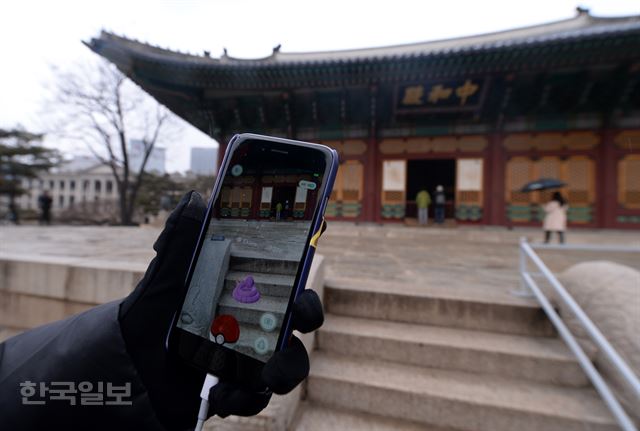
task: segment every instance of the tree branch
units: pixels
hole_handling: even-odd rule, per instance
[[[147,98],[140,89],[131,84],[116,68],[101,60],[96,67],[74,67],[71,72],[63,73],[57,72],[58,79],[56,102],[61,109],[53,110],[55,115],[61,119],[58,132],[74,140],[84,143],[92,154],[101,162],[109,166],[118,185],[121,224],[129,224],[135,209],[137,195],[143,181],[144,172],[155,146],[161,141],[170,119],[169,112]],[[132,137],[141,137],[143,142],[143,149],[141,166],[132,167],[128,141]]]

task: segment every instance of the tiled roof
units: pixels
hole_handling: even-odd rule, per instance
[[[590,16],[585,10],[580,10],[576,17],[569,19],[538,25],[479,35],[409,44],[370,48],[332,51],[286,53],[277,46],[269,57],[255,59],[238,59],[225,54],[218,58],[207,55],[198,55],[183,53],[161,48],[103,31],[100,36],[91,40],[87,45],[93,50],[101,54],[104,50],[115,49],[134,57],[142,57],[148,60],[170,63],[178,62],[184,65],[210,66],[214,68],[275,66],[283,65],[341,64],[371,60],[387,60],[397,58],[422,58],[439,55],[480,52],[504,48],[513,48],[542,45],[558,41],[569,41],[640,32],[640,15],[622,17],[606,18]]]

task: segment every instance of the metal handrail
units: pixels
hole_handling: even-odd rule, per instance
[[[522,283],[521,291],[514,293],[522,295],[525,289],[532,293],[537,299],[562,338],[576,357],[579,363],[608,407],[623,430],[628,431],[637,431],[637,429],[591,361],[538,285],[531,274],[527,269],[527,258],[531,260],[540,271],[540,275],[544,276],[557,293],[566,306],[573,312],[592,340],[616,369],[623,377],[626,383],[636,396],[640,398],[640,381],[628,365],[611,345],[540,258],[524,237],[520,239],[520,272]],[[574,250],[640,252],[640,248],[616,246],[589,246],[573,245]],[[554,246],[546,246],[535,245],[535,247],[548,249]],[[564,250],[570,247],[561,246]]]
[[[640,253],[640,247],[636,246],[615,245],[605,244],[557,244],[535,243],[528,243],[533,249],[552,250],[560,250],[564,251],[568,250],[581,251],[614,252],[633,253]]]

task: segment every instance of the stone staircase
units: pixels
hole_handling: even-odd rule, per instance
[[[297,430],[417,430],[532,431],[613,430],[618,429],[611,415],[585,376],[574,357],[559,338],[541,309],[534,302],[518,298],[487,301],[480,297],[456,297],[350,285],[339,281],[328,281],[325,287],[326,323],[319,331],[304,403],[293,426]]]
[[[309,221],[276,222],[253,220],[229,219],[213,219],[208,230],[209,235],[224,237],[233,240],[233,251],[250,254],[261,255],[266,253],[296,260],[302,255],[309,229]]]
[[[238,342],[239,350],[256,357],[253,347],[253,342],[259,334],[267,338],[270,352],[277,345],[278,332],[266,333],[260,328],[260,318],[265,313],[270,313],[276,318],[278,328],[282,323],[297,270],[297,261],[276,259],[264,254],[232,251],[229,263],[229,269],[225,277],[225,284],[219,300],[218,314],[231,314],[236,317],[240,325],[240,338]],[[261,295],[259,302],[247,304],[238,302],[233,298],[232,293],[238,282],[249,275],[253,277],[256,286]],[[268,359],[269,354],[264,357]]]

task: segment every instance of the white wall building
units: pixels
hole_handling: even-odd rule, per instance
[[[191,150],[191,159],[190,168],[191,172],[197,175],[212,175],[216,173],[217,169],[217,155],[218,149],[209,147],[193,147]]]
[[[38,179],[22,179],[22,187],[29,192],[17,198],[18,207],[25,210],[38,210],[38,197],[46,190],[52,199],[52,212],[58,212],[82,204],[116,202],[118,198],[117,184],[109,167],[92,158],[84,157],[78,157],[54,171],[42,174]]]
[[[163,174],[167,171],[165,166],[166,158],[166,148],[155,146],[150,154],[145,167],[145,172],[151,172],[159,174]],[[144,158],[144,144],[142,140],[132,139],[129,142],[129,165],[131,170],[136,173],[139,172],[141,166]]]

